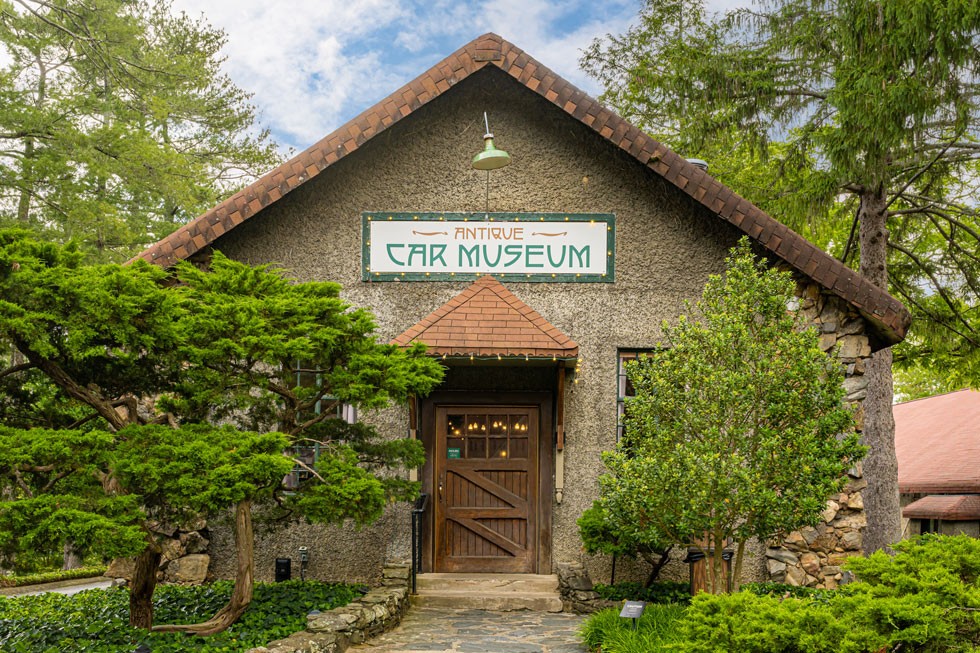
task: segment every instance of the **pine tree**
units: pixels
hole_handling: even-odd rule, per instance
[[[608,97],[629,116],[658,113],[669,118],[658,123],[673,134],[673,145],[694,156],[704,147],[731,146],[731,151],[752,153],[745,166],[758,159],[769,167],[755,178],[771,175],[774,201],[769,207],[778,218],[802,228],[829,215],[837,226],[849,212],[848,227],[817,232],[834,235],[841,259],[849,263],[857,252],[861,274],[904,299],[914,311],[915,323],[905,351],[909,357],[929,355],[945,366],[958,366],[966,358],[974,371],[980,354],[980,324],[974,310],[980,301],[979,232],[974,202],[980,149],[975,140],[980,131],[980,5],[972,0],[772,0],[716,18],[705,16],[700,3],[648,0],[638,27],[589,51],[583,63],[613,88]],[[872,448],[864,466],[869,485],[865,498],[868,520],[863,547],[870,553],[901,538],[892,413],[892,350],[878,350],[868,367],[869,389],[865,402],[864,441]]]
[[[77,239],[86,255],[100,262],[125,260],[217,202],[225,193],[277,163],[278,155],[266,132],[257,128],[249,96],[221,73],[223,33],[201,20],[173,13],[169,0],[58,0],[54,2],[0,0],[0,47],[10,56],[0,71],[0,218],[33,229],[38,235],[60,242]]]

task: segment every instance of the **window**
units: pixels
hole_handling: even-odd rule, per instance
[[[446,428],[447,446],[447,457],[452,458],[485,460],[490,459],[527,459],[529,454],[529,418],[527,414],[516,414],[461,413],[448,415]]]
[[[321,415],[325,405],[334,413],[331,417],[341,419],[348,423],[353,423],[357,421],[356,408],[349,404],[337,402],[335,397],[324,395],[314,405],[314,415]],[[305,388],[319,387],[322,381],[321,376],[318,370],[308,368],[302,361],[295,361],[295,381],[296,387]]]
[[[620,350],[618,354],[617,373],[617,428],[616,439],[617,443],[622,439],[624,432],[624,428],[623,420],[626,413],[626,398],[635,396],[635,389],[629,379],[626,372],[626,363],[651,354],[656,350],[647,349],[645,350]]]
[[[934,533],[939,533],[940,529],[939,520],[933,519],[920,519],[921,529],[921,534]]]
[[[353,405],[337,401],[335,397],[328,395],[323,395],[316,403],[313,409],[313,415],[320,416],[324,410],[328,410],[332,413],[326,417],[340,419],[349,424],[357,422],[357,411]],[[307,364],[302,361],[294,361],[295,385],[299,388],[312,388],[319,387],[322,381],[318,370],[309,368]],[[319,458],[323,445],[317,441],[311,444],[291,447],[286,452],[309,467],[314,467]],[[312,475],[310,471],[298,463],[293,470],[284,478],[283,483],[287,490],[296,490],[302,481],[309,479]]]

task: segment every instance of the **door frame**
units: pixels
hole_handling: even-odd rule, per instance
[[[549,392],[487,392],[442,391],[434,393],[421,402],[420,416],[421,420],[420,439],[425,447],[426,459],[422,472],[422,491],[430,495],[430,508],[424,516],[424,532],[422,572],[434,571],[435,553],[435,511],[434,502],[438,500],[435,457],[436,453],[435,420],[436,407],[458,406],[528,406],[537,408],[540,422],[538,426],[538,464],[537,501],[532,501],[532,509],[536,508],[536,559],[532,573],[550,574],[552,569],[552,515],[554,479],[554,453],[553,394]]]

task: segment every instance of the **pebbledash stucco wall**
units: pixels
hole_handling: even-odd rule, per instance
[[[608,578],[608,560],[583,555],[575,521],[596,497],[601,452],[615,446],[617,350],[654,347],[661,335],[660,322],[676,318],[685,300],[698,298],[709,274],[722,272],[726,255],[740,234],[646,168],[549,103],[514,82],[492,66],[460,82],[456,88],[412,113],[306,184],[216,241],[215,248],[238,260],[253,264],[273,262],[288,268],[296,279],[338,281],[348,302],[374,310],[381,340],[391,339],[463,290],[470,282],[361,282],[361,212],[483,211],[486,175],[470,168],[470,158],[482,148],[483,112],[487,110],[497,146],[510,152],[514,163],[491,174],[490,210],[513,212],[602,212],[616,215],[615,283],[525,283],[499,278],[511,291],[580,345],[578,373],[567,383],[564,499],[553,507],[553,563],[583,561],[596,580]],[[298,546],[310,547],[310,577],[377,581],[385,560],[408,559],[410,530],[408,505],[391,507],[377,525],[360,530],[302,525],[259,536],[256,547],[257,579],[272,579],[275,557],[293,557],[293,576],[298,576]],[[227,577],[235,570],[229,529],[212,525],[212,574]],[[408,417],[405,409],[392,409],[363,416],[397,438],[407,436]],[[765,548],[760,546],[748,575],[758,578],[765,572]]]

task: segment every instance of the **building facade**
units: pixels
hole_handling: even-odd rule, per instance
[[[403,344],[422,340],[447,368],[445,381],[434,394],[414,404],[361,416],[394,437],[417,436],[425,444],[428,461],[417,477],[432,500],[424,518],[423,570],[549,573],[561,562],[585,561],[596,578],[606,574],[608,561],[584,559],[575,521],[596,497],[602,452],[615,446],[625,387],[622,361],[657,346],[663,320],[676,320],[686,300],[697,300],[709,275],[722,272],[727,251],[746,233],[759,253],[796,274],[806,315],[820,328],[824,349],[845,365],[850,402],[864,397],[863,364],[870,353],[902,339],[910,318],[900,303],[609,110],[500,37],[490,33],[471,42],[340,129],[142,254],[144,259],[166,266],[181,258],[205,260],[214,248],[241,262],[282,264],[296,279],[339,281],[347,302],[374,310],[381,338]],[[358,531],[301,525],[259,537],[256,550],[259,579],[271,578],[275,557],[294,557],[300,545],[310,548],[310,574],[320,578],[377,579],[384,561],[409,557],[411,506],[392,506],[378,525]],[[860,550],[861,472],[857,471],[823,527],[758,549],[753,573],[805,584],[832,584],[838,560]],[[470,167],[485,131],[484,113],[513,164],[489,173]],[[212,542],[212,571],[220,576],[232,573],[230,534],[216,530]]]

